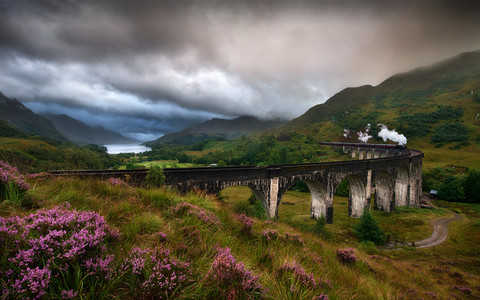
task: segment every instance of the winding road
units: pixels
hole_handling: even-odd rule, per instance
[[[462,218],[462,216],[456,213],[454,217],[444,218],[437,219],[433,221],[434,229],[432,234],[429,238],[419,241],[413,243],[416,248],[425,248],[435,246],[442,243],[447,239],[448,235],[448,224],[453,221],[456,221]]]

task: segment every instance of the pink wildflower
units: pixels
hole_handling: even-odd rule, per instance
[[[314,277],[313,273],[307,273],[303,267],[294,261],[293,263],[286,263],[279,269],[279,273],[280,275],[291,274],[293,275],[296,281],[297,281],[303,286],[308,288],[312,288],[312,289],[317,287],[317,283]],[[292,286],[294,286],[293,283]]]
[[[223,298],[234,299],[249,299],[261,295],[263,289],[259,282],[258,277],[254,275],[248,270],[245,268],[244,264],[240,262],[236,262],[235,258],[232,255],[229,248],[219,248],[210,270],[207,275],[207,280],[215,285],[220,295],[216,295]]]
[[[103,217],[94,212],[70,210],[66,207],[57,207],[47,210],[41,210],[23,217],[0,218],[0,242],[5,250],[0,256],[6,257],[6,263],[0,266],[0,276],[4,279],[0,281],[0,290],[6,290],[12,298],[41,298],[49,288],[50,278],[58,278],[61,273],[72,271],[74,265],[80,266],[80,271],[85,275],[96,276],[99,280],[111,278],[112,270],[113,255],[105,255],[107,241],[115,237],[115,231],[107,225]]]
[[[343,263],[348,264],[352,264],[356,262],[356,257],[353,248],[344,248],[342,249],[337,249],[337,258]]]
[[[109,184],[111,184],[113,186],[128,186],[128,184],[122,180],[123,179],[117,178],[112,177],[107,180]]]
[[[204,223],[208,224],[209,225],[219,225],[220,223],[219,219],[212,213],[207,211],[204,209],[190,203],[186,202],[182,202],[178,204],[177,204],[175,208],[173,210],[176,215],[192,215],[196,217]]]
[[[77,296],[78,294],[78,292],[76,292],[73,290],[63,290],[62,289],[61,294],[62,299],[71,299]]]
[[[254,223],[253,219],[249,217],[244,214],[240,214],[237,218],[243,226],[242,229],[243,232],[248,234],[251,233],[252,227]]]
[[[1,193],[3,188],[9,184],[12,184],[22,192],[29,190],[30,188],[29,184],[25,182],[24,176],[20,173],[16,167],[13,167],[4,161],[0,161],[0,191]],[[4,196],[0,194],[0,199]]]
[[[279,235],[277,231],[268,229],[263,231],[263,236],[264,240],[268,241],[277,240]]]

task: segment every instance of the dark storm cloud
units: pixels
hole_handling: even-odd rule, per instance
[[[162,120],[186,119],[185,124],[215,116],[253,115],[265,118],[281,117],[290,118],[297,116],[313,105],[319,103],[346,86],[378,83],[392,74],[466,51],[480,49],[480,1],[284,1],[280,0],[260,1],[144,1],[108,0],[99,1],[53,0],[0,0],[0,89],[7,94],[32,102],[55,103],[70,107],[84,108],[92,112],[138,118]]]

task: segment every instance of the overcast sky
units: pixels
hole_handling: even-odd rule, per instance
[[[42,0],[0,0],[0,91],[8,96],[17,98],[34,110],[65,113],[92,124],[98,124],[144,140],[214,117],[230,118],[242,115],[251,115],[263,118],[295,118],[314,105],[323,102],[345,87],[379,83],[393,74],[455,55],[461,52],[480,49],[480,1],[427,1],[279,1],[204,1]]]

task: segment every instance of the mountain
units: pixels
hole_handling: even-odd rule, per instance
[[[170,144],[189,145],[208,140],[231,140],[246,135],[259,132],[268,129],[277,127],[283,124],[285,122],[278,120],[262,120],[249,116],[242,116],[231,120],[215,118],[191,127],[178,132],[167,134],[156,140],[149,143],[149,145]]]
[[[32,135],[36,135],[58,141],[66,141],[65,137],[60,134],[52,123],[47,119],[33,112],[16,99],[11,99],[0,93],[0,120],[7,122],[9,126],[26,134]]]
[[[435,64],[392,76],[376,86],[368,85],[347,88],[334,95],[323,104],[315,105],[302,115],[276,128],[268,129],[246,139],[207,143],[194,149],[190,147],[174,148],[172,158],[203,164],[218,163],[229,165],[261,165],[323,161],[335,157],[320,142],[331,141],[360,142],[358,133],[363,132],[363,138],[368,127],[369,143],[394,143],[394,141],[381,139],[378,134],[399,140],[407,140],[407,147],[422,150],[425,154],[424,165],[426,169],[439,167],[456,166],[480,169],[480,50],[461,54]],[[157,152],[162,155],[162,159],[167,159],[167,150]],[[333,154],[343,155],[340,151]],[[391,131],[385,131],[385,125]]]
[[[334,95],[324,103],[312,107],[304,114],[288,123],[286,127],[297,127],[314,123],[338,119],[338,115],[361,107],[363,111],[378,111],[381,115],[386,109],[397,113],[415,110],[436,103],[463,105],[463,102],[456,101],[463,95],[476,92],[480,78],[480,51],[475,51],[462,54],[429,66],[418,68],[408,72],[395,75],[389,78],[377,86],[368,85],[352,88],[347,88]],[[442,101],[439,97],[449,95],[451,101]]]
[[[72,142],[82,145],[87,144],[95,144],[99,145],[110,144],[123,144],[134,143],[136,141],[113,131],[97,126],[90,126],[80,121],[63,114],[43,114],[42,116],[52,122],[59,132]]]
[[[315,141],[327,140],[358,142],[357,132],[364,131],[368,124],[372,125],[369,142],[384,142],[378,136],[379,128],[375,125],[383,124],[406,136],[409,147],[422,149],[425,153],[425,163],[427,167],[432,167],[451,164],[476,167],[480,167],[480,95],[480,50],[461,54],[437,63],[392,76],[376,86],[367,85],[353,88],[347,88],[334,95],[324,103],[314,106],[302,115],[270,133],[279,136],[287,136],[293,133],[307,135]],[[350,130],[350,134],[344,137],[344,129]]]
[[[1,120],[0,121],[0,137],[16,137],[20,138],[27,137],[27,135],[13,127],[14,126],[9,125],[9,123],[5,121]]]

